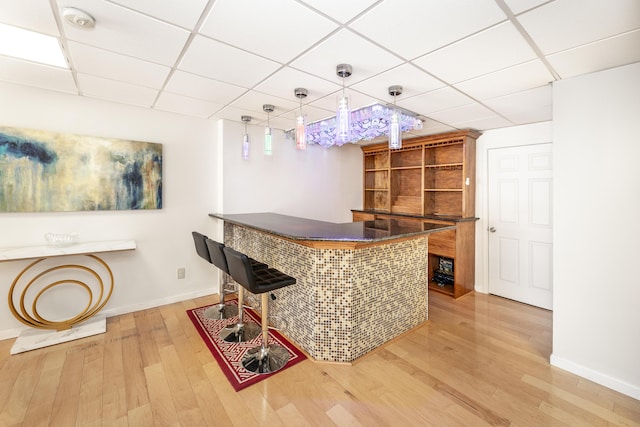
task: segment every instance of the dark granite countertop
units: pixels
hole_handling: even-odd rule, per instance
[[[434,232],[456,228],[453,225],[449,226],[437,224],[422,223],[418,222],[409,224],[392,219],[344,223],[340,224],[271,213],[218,214],[210,212],[209,216],[237,225],[243,226],[278,236],[294,240],[350,242],[375,242],[413,236],[417,236]]]

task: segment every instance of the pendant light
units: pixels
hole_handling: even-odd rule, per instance
[[[264,155],[272,155],[272,130],[270,126],[269,114],[274,111],[274,106],[270,104],[263,104],[263,111],[267,112],[267,127],[265,128],[264,151]]]
[[[351,141],[351,113],[349,107],[349,99],[345,93],[345,84],[344,79],[352,74],[352,67],[348,64],[339,64],[336,68],[336,74],[342,78],[342,95],[339,97],[336,118],[336,144],[340,146]]]
[[[251,121],[252,117],[250,116],[242,115],[241,118],[245,125],[245,132],[243,137],[242,148],[242,157],[245,161],[249,159],[249,137],[247,129],[247,123]]]
[[[400,119],[400,112],[396,108],[396,96],[402,94],[403,87],[399,85],[389,86],[388,91],[389,95],[393,96],[394,101],[393,106],[394,107],[390,117],[389,132],[388,136],[389,146],[390,149],[400,149],[402,146],[402,135]]]
[[[301,88],[295,88],[294,90],[295,96],[300,99],[300,107],[299,116],[296,117],[296,148],[300,150],[306,150],[306,120],[302,112],[302,99],[306,98],[308,93],[307,89]]]

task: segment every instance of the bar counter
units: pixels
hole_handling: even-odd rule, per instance
[[[211,213],[210,217],[224,221],[224,243],[229,246],[296,278],[298,283],[272,292],[275,298],[269,302],[270,323],[290,338],[311,357],[319,361],[350,362],[388,341],[428,320],[427,297],[428,234],[455,227],[410,221],[382,220],[337,224],[271,213],[225,214]],[[261,299],[247,292],[250,304],[257,308]]]

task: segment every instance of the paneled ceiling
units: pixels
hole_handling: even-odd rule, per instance
[[[271,127],[291,129],[300,104],[293,91],[298,86],[309,90],[303,109],[311,122],[335,115],[336,98],[342,90],[342,79],[336,75],[336,64],[352,64],[353,74],[344,80],[353,107],[394,102],[386,89],[391,85],[402,85],[405,91],[396,99],[397,105],[425,117],[424,128],[414,134],[430,134],[465,128],[484,130],[550,120],[552,116],[551,83],[557,80],[640,61],[640,0],[629,0],[253,0],[1,0],[0,22],[57,37],[64,51],[69,68],[54,67],[0,55],[0,80],[208,119],[223,118],[240,122],[240,115],[252,115],[252,124],[262,124],[266,119],[262,104],[274,104]],[[92,31],[75,28],[62,18],[62,7],[77,7],[95,17],[96,25]]]

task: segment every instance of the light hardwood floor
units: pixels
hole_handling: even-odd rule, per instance
[[[456,301],[440,294],[430,293],[430,322],[356,361],[352,366],[322,363],[307,360],[237,393],[232,389],[186,315],[185,310],[215,302],[215,296],[197,299],[111,318],[105,334],[9,357],[12,340],[0,341],[0,427],[9,426],[253,426],[509,426],[571,426],[640,425],[640,402],[549,365],[551,346],[551,312],[488,295],[470,294]]]

